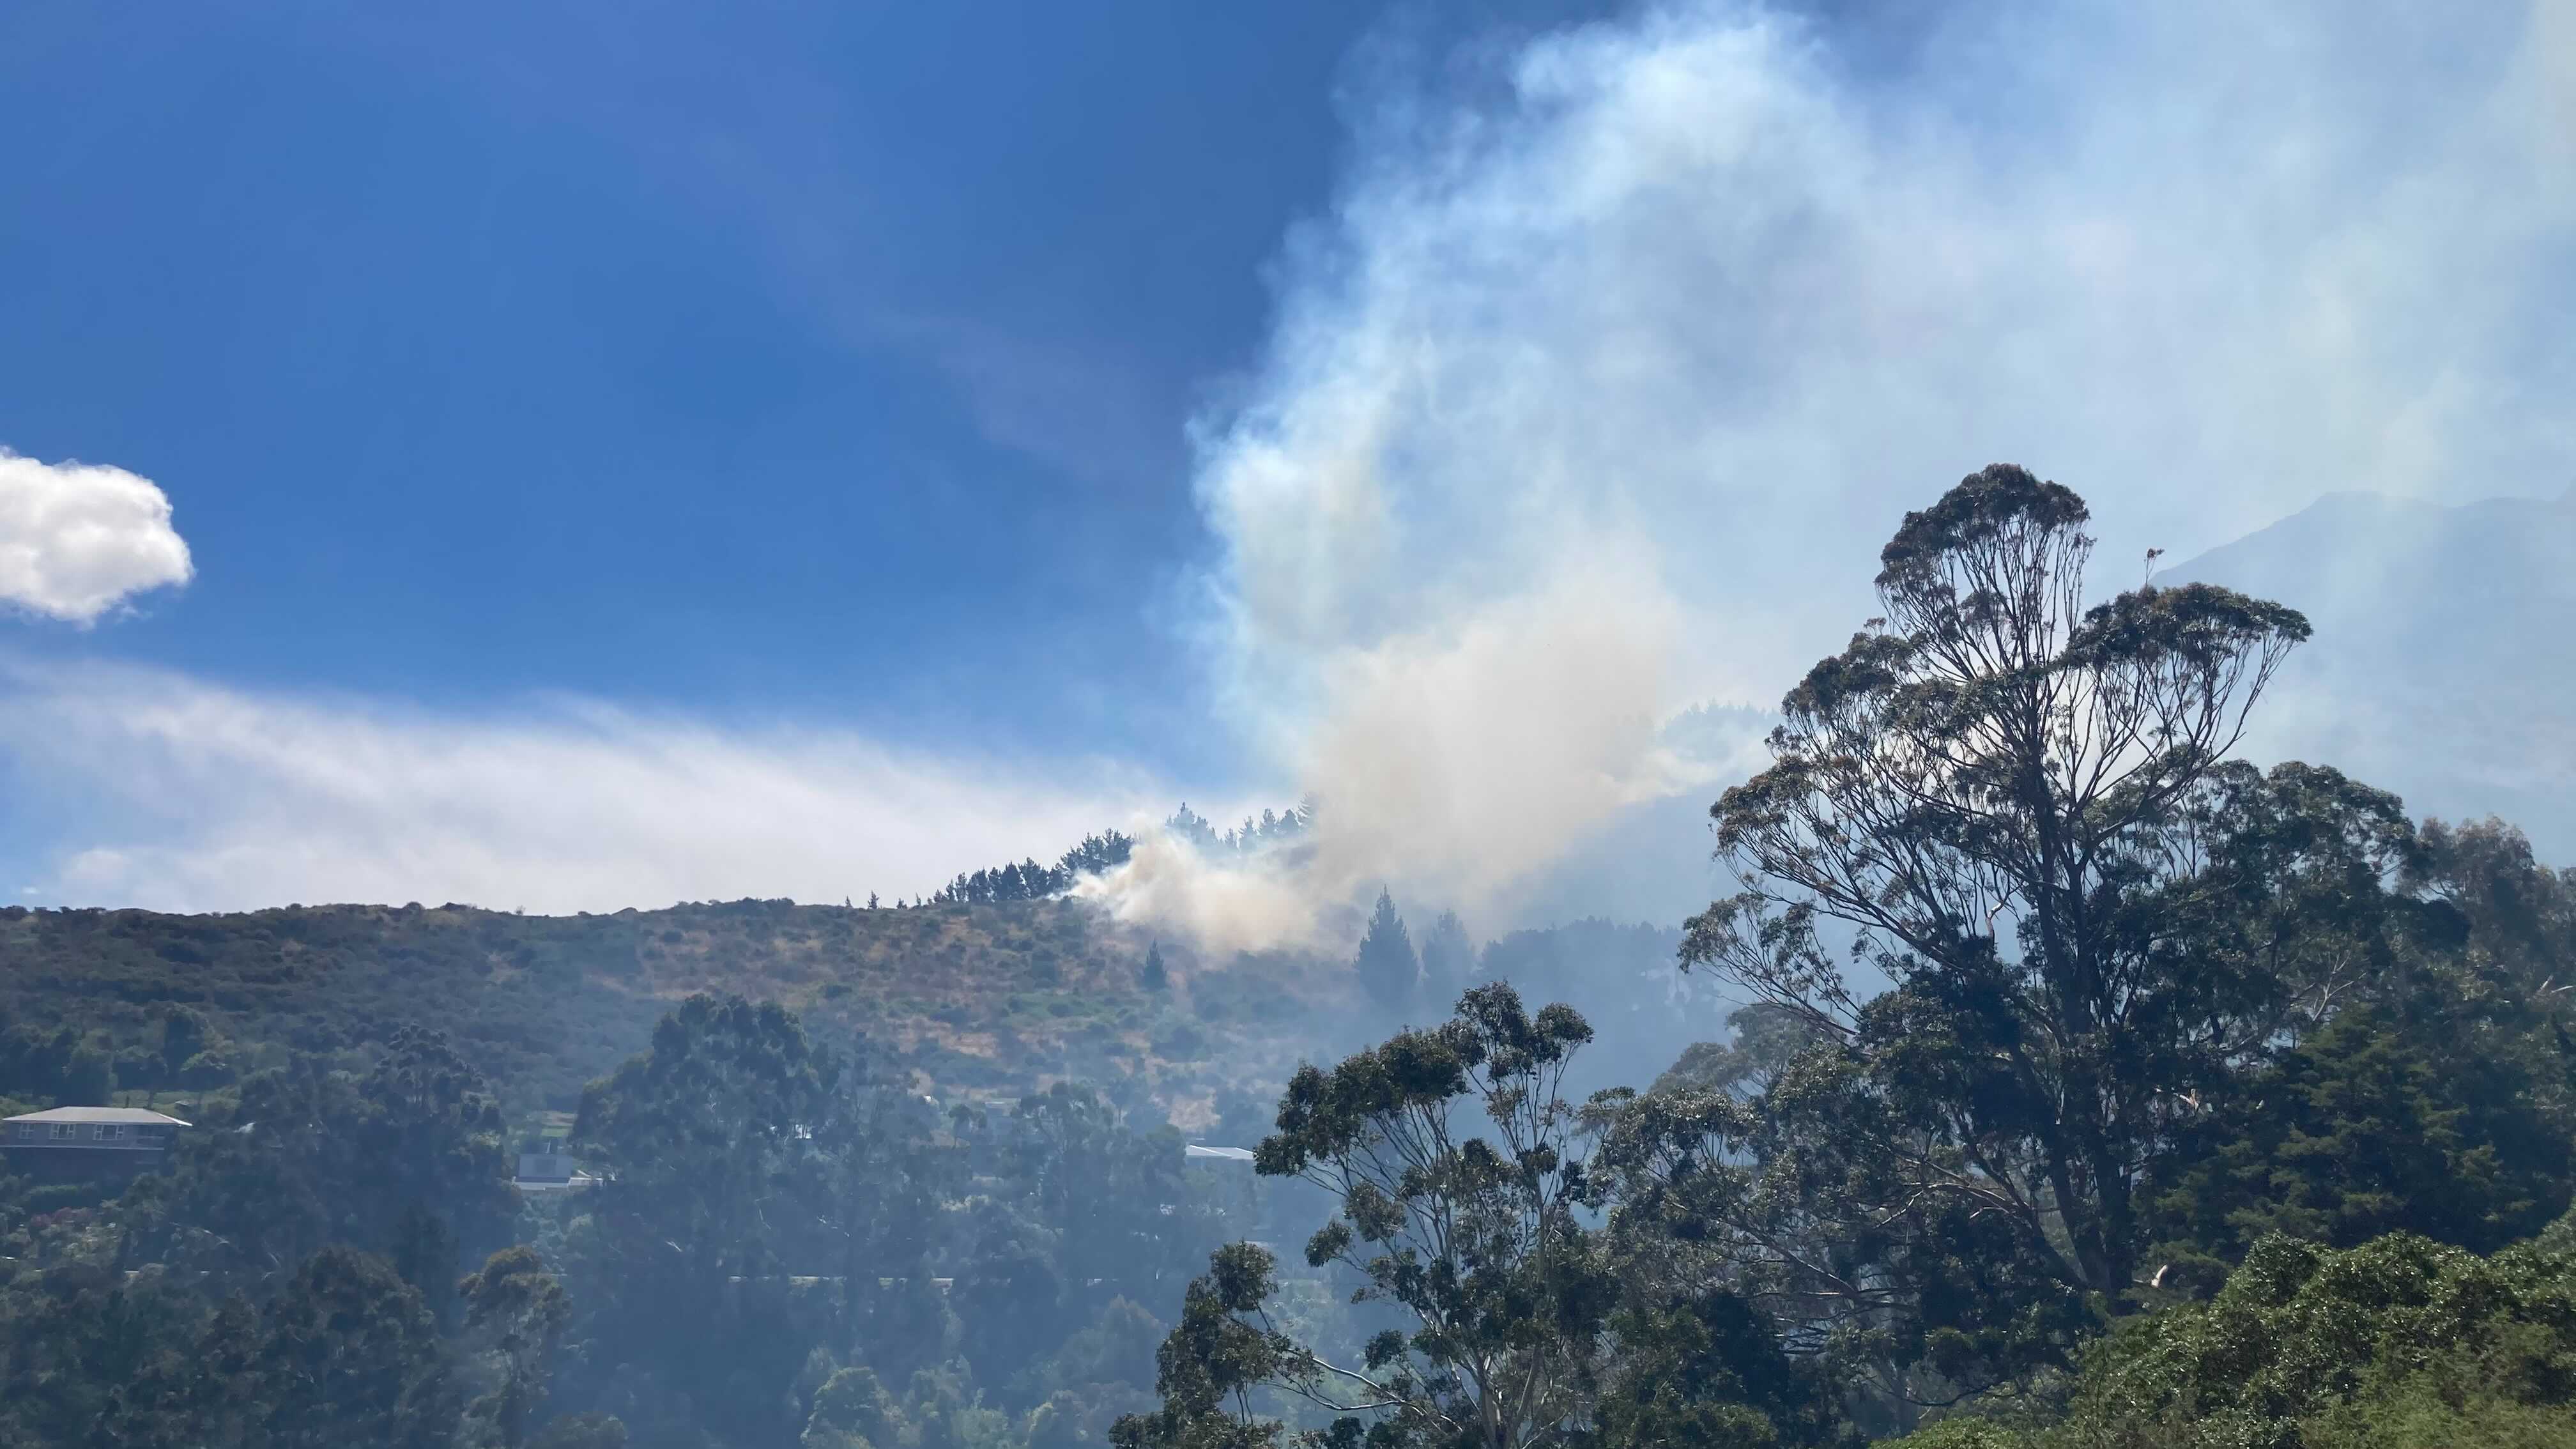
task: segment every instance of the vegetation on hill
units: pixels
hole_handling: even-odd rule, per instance
[[[860,1041],[925,1092],[1005,1101],[1063,1079],[1096,1082],[1124,1105],[1203,1122],[1226,1093],[1277,1087],[1304,1057],[1347,1048],[1381,1025],[1437,1010],[1482,972],[1531,980],[1637,1034],[1622,1041],[1663,1056],[1722,1027],[1719,1005],[1702,992],[1690,1011],[1668,1012],[1674,932],[1593,922],[1509,936],[1479,953],[1453,915],[1438,934],[1442,976],[1380,1003],[1352,961],[1287,951],[1209,960],[1186,943],[1120,927],[1087,903],[1057,898],[868,908],[751,900],[569,917],[528,916],[463,906],[299,906],[233,915],[0,908],[0,1101],[36,1106],[128,1095],[163,1103],[223,1091],[248,1072],[310,1058],[360,1070],[403,1027],[437,1029],[482,1070],[514,1121],[575,1107],[583,1085],[640,1048],[660,1014],[692,993],[738,994],[795,1008],[814,1033],[843,1046]],[[1275,813],[1219,847],[1294,834]],[[1116,837],[1095,835],[1067,859]],[[1178,827],[1206,824],[1184,808]]]
[[[2576,1219],[2562,1219],[2541,1235],[2484,1257],[2399,1231],[2339,1251],[2278,1233],[2261,1239],[2212,1299],[2133,1319],[2084,1354],[2061,1411],[2042,1417],[2025,1407],[1996,1416],[1947,1419],[1902,1441],[1903,1449],[2416,1449],[2551,1449],[2576,1444]]]
[[[1136,978],[1149,943],[1072,901],[870,909],[749,900],[566,918],[521,916],[463,907],[294,907],[234,916],[171,916],[139,911],[0,911],[0,1038],[55,1037],[70,1027],[86,1080],[75,1086],[47,1063],[0,1052],[0,1095],[96,1097],[101,1059],[124,1088],[199,1092],[247,1070],[308,1056],[355,1063],[406,1024],[438,1028],[479,1064],[514,1110],[573,1107],[583,1084],[637,1049],[668,1006],[700,990],[731,992],[788,1004],[838,1040],[864,1036],[932,1088],[1003,1095],[1068,1074],[1158,1086],[1171,1061],[1191,1068],[1211,1042],[1315,989],[1300,970],[1204,963],[1169,949],[1179,1000],[1146,992]],[[167,1058],[173,1020],[218,1046],[193,1075]],[[1278,1077],[1294,1062],[1250,1054]]]

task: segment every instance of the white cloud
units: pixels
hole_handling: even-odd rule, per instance
[[[0,601],[59,619],[87,625],[128,596],[154,588],[185,583],[194,575],[188,547],[173,527],[170,501],[152,481],[119,468],[70,462],[48,464],[0,449]]]
[[[241,909],[298,901],[459,902],[543,912],[602,911],[688,899],[904,897],[935,889],[958,871],[1033,856],[1047,860],[1082,836],[1167,796],[1162,789],[1119,767],[1058,763],[1044,781],[1005,762],[926,757],[837,731],[728,729],[571,703],[491,719],[252,694],[158,672],[96,666],[67,670],[17,668],[0,675],[0,752],[73,803],[83,825],[47,859],[33,863],[37,903],[132,905],[175,910]]]
[[[1287,256],[1277,335],[1245,407],[1205,425],[1198,492],[1225,554],[1211,579],[1213,658],[1239,722],[1327,804],[1319,892],[1375,876],[1465,899],[1508,896],[1667,773],[1648,721],[1696,697],[1770,701],[1865,616],[1876,551],[1905,512],[1987,462],[2021,461],[2093,500],[2113,575],[2154,543],[2187,555],[2341,487],[2445,497],[2558,490],[2576,463],[2576,126],[2576,6],[2366,3],[1965,6],[1900,70],[1863,72],[1817,31],[1757,7],[1709,0],[1541,39],[1509,59],[1500,102],[1395,96],[1362,115],[1354,177],[1333,214]]]

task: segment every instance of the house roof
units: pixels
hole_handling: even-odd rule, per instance
[[[1249,1162],[1254,1161],[1255,1155],[1252,1151],[1242,1148],[1187,1144],[1185,1148],[1185,1159],[1218,1159]]]
[[[63,1107],[1,1119],[11,1123],[44,1123],[191,1126],[188,1122],[154,1111],[132,1108],[75,1106]]]

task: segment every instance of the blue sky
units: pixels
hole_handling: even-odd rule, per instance
[[[1125,5],[457,7],[210,5],[142,13],[27,6],[0,22],[0,128],[22,139],[0,235],[13,341],[0,357],[0,442],[32,458],[107,461],[163,483],[200,565],[196,582],[99,636],[35,638],[265,685],[387,691],[441,703],[552,689],[734,712],[824,713],[895,733],[963,730],[1125,745],[1189,692],[1170,632],[1143,628],[1149,605],[1200,545],[1181,427],[1206,395],[1255,359],[1269,303],[1262,270],[1293,221],[1324,208],[1339,146],[1334,84],[1365,36],[1437,33],[1469,17],[1330,1],[1286,7]]]
[[[1322,792],[1342,802],[1325,897],[1386,877],[1492,911],[1627,813],[1694,795],[1742,761],[1677,754],[1657,725],[1694,702],[1768,700],[1865,612],[1869,555],[1899,514],[1986,461],[2025,460],[2094,497],[2111,546],[2189,553],[2349,486],[2443,499],[2564,487],[2572,241],[2565,11],[2545,0],[2450,22],[2397,4],[2288,5],[2254,25],[2232,6],[1439,4],[840,5],[19,7],[0,17],[0,132],[18,139],[0,215],[0,492],[87,500],[101,608],[26,584],[0,630],[0,897],[211,908],[287,899],[449,897],[560,910],[711,896],[896,893],[1172,804]],[[73,534],[0,496],[0,592],[13,529],[73,555]],[[1260,891],[1162,909],[1260,917]]]

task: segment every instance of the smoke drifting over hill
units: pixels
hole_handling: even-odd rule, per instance
[[[2075,7],[1968,6],[1902,56],[1859,64],[1834,32],[1754,6],[1682,4],[1534,42],[1456,92],[1380,93],[1360,108],[1349,178],[1334,212],[1288,248],[1273,345],[1239,405],[1202,428],[1197,490],[1222,552],[1205,582],[1211,660],[1229,716],[1274,770],[1326,802],[1315,845],[1278,893],[1162,860],[1110,892],[1149,917],[1311,931],[1312,910],[1383,879],[1462,906],[1506,900],[1639,802],[1707,788],[1725,767],[1669,749],[1656,726],[1692,699],[1769,701],[1866,614],[1875,550],[1903,514],[1978,465],[2016,459],[2085,493],[2105,529],[2105,561],[2217,543],[2341,486],[2449,499],[2516,488],[2553,492],[2576,466],[2576,422],[2545,402],[2576,385],[2576,349],[2548,322],[2576,302],[2576,6],[2549,4],[2437,13],[2394,5]]]

